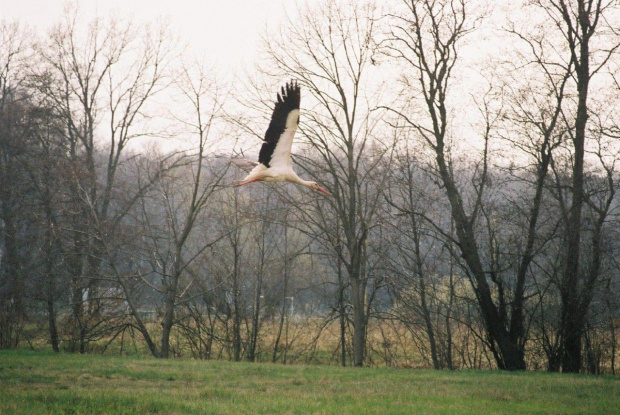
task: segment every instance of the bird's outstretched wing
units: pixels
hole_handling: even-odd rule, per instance
[[[274,109],[269,126],[265,134],[264,142],[260,150],[259,155],[258,162],[268,167],[288,166],[292,165],[290,156],[293,137],[296,131],[299,119],[300,97],[300,88],[296,81],[291,81],[284,86],[278,94]]]
[[[237,158],[231,158],[230,161],[238,167],[247,172],[251,171],[258,164],[257,162],[245,159]]]
[[[216,157],[221,158],[225,158],[238,167],[247,172],[251,171],[258,163],[254,161],[243,158],[243,156],[236,155],[230,156],[222,154],[216,154]]]

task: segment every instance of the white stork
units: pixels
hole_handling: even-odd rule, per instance
[[[235,183],[236,187],[258,181],[277,182],[286,181],[303,185],[329,196],[329,192],[315,182],[302,179],[293,170],[291,159],[291,150],[293,138],[298,125],[300,104],[300,88],[294,80],[281,88],[281,92],[277,94],[277,99],[268,129],[265,134],[265,138],[259,153],[258,163],[242,159],[231,159],[238,166],[245,169],[253,168],[241,182]]]

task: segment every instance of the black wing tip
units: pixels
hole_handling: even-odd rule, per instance
[[[291,79],[290,81],[286,82],[282,89],[284,91],[285,87],[287,92],[292,91],[299,91],[300,89],[298,82],[296,79]]]
[[[291,79],[291,81],[287,82],[282,86],[280,91],[277,95],[277,103],[288,103],[292,104],[292,108],[299,109],[300,99],[300,87],[296,79]]]

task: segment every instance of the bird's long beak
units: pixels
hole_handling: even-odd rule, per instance
[[[317,186],[317,190],[324,194],[324,195],[329,196],[330,196],[330,194],[327,190],[320,186]]]

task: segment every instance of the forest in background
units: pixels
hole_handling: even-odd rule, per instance
[[[620,309],[618,166],[620,146],[620,1],[550,0],[491,6],[472,0],[366,2],[325,0],[299,10],[298,16],[265,33],[260,59],[253,71],[228,81],[203,64],[184,55],[181,41],[163,25],[139,26],[113,16],[84,22],[74,7],[43,37],[15,22],[0,23],[0,349],[42,344],[56,351],[83,353],[101,351],[129,336],[146,352],[161,358],[185,356],[279,362],[304,361],[359,366],[373,364],[454,369],[465,367],[600,373],[616,373]],[[256,155],[280,86],[294,78],[302,88],[301,117],[292,159],[300,176],[315,179],[332,194],[329,198],[289,184],[259,184],[238,188],[230,186],[244,175],[224,157],[243,152],[250,159]]]

